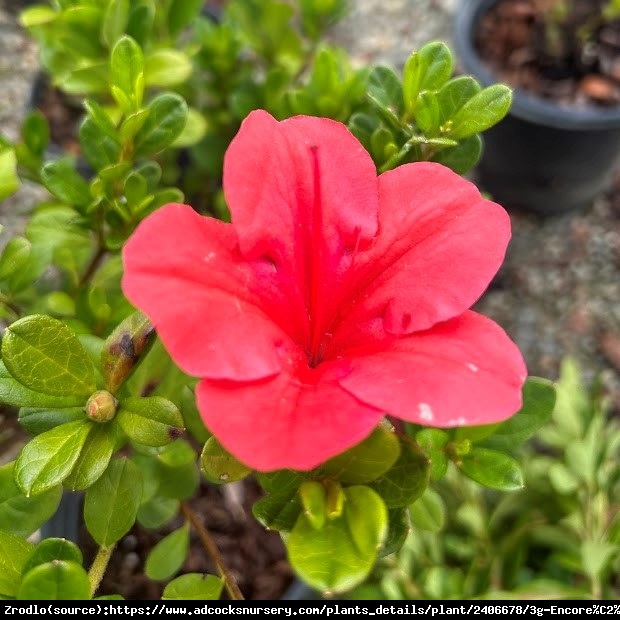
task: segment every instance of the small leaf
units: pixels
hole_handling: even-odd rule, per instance
[[[161,600],[219,600],[223,589],[223,580],[213,575],[207,575],[195,573],[190,573],[181,576],[170,582],[165,588]]]
[[[17,160],[15,152],[13,148],[0,148],[0,201],[4,200],[16,192],[19,187],[20,183],[19,177],[17,173]]]
[[[20,583],[23,568],[35,546],[22,538],[13,534],[0,530],[0,595],[10,597],[15,597]]]
[[[66,423],[85,420],[83,407],[72,407],[55,409],[50,407],[33,408],[22,406],[19,411],[18,418],[20,423],[23,428],[33,435],[38,435]],[[48,397],[51,398],[60,398],[58,397]]]
[[[126,114],[137,111],[141,107],[144,89],[144,61],[142,49],[130,36],[123,36],[117,41],[112,50],[110,58],[111,80],[110,88],[113,95]]]
[[[65,157],[45,164],[41,170],[41,179],[46,188],[55,196],[60,200],[70,206],[87,206],[92,200],[88,183],[82,177],[77,171],[71,161]]]
[[[72,542],[64,538],[47,538],[38,543],[26,562],[22,572],[25,573],[39,565],[51,562],[55,560],[61,560],[73,562],[81,565],[83,561],[82,553],[78,546]]]
[[[175,37],[199,15],[201,10],[205,4],[204,0],[172,0],[168,13],[168,25],[171,36]]]
[[[432,157],[431,160],[442,164],[450,168],[458,174],[463,175],[470,171],[478,162],[482,153],[482,139],[478,134],[462,140],[455,146],[441,150]]]
[[[486,130],[496,124],[505,117],[509,110],[512,102],[512,92],[509,87],[502,84],[495,84],[484,89],[473,97],[458,110],[451,120],[451,127],[447,134],[451,138],[458,140],[468,137]]]
[[[326,462],[321,468],[322,473],[341,482],[351,484],[360,484],[370,482],[387,472],[397,460],[400,454],[400,445],[397,437],[393,429],[381,424],[364,440],[352,448]]]
[[[342,592],[353,587],[366,578],[375,562],[378,550],[386,535],[388,523],[388,513],[382,500],[374,491],[364,486],[354,486],[344,489],[345,499],[342,516],[327,520],[322,528],[316,529],[304,513],[301,513],[286,542],[291,565],[304,581],[314,588],[335,593]]]
[[[161,397],[155,396],[153,397],[130,397],[122,400],[119,411],[116,416],[116,421],[131,440],[144,445],[154,447],[165,446],[181,436],[184,431],[182,416],[173,402]]]
[[[137,516],[137,520],[142,526],[148,529],[158,529],[175,517],[179,510],[179,501],[173,498],[159,497],[155,497],[141,504]]]
[[[169,534],[156,544],[152,549],[148,555],[145,566],[145,572],[148,577],[156,581],[163,581],[171,578],[174,574],[180,570],[186,558],[189,547],[189,527],[187,523],[185,525]]]
[[[9,277],[24,265],[30,255],[31,249],[31,244],[26,238],[18,236],[10,239],[0,255],[0,281]]]
[[[445,447],[450,438],[447,432],[443,430],[434,428],[423,428],[415,434],[416,441],[424,452],[430,458],[431,464],[431,479],[435,480],[439,480],[446,474],[448,466],[448,459],[445,451]]]
[[[203,473],[207,480],[216,484],[226,483],[241,480],[250,474],[252,470],[240,462],[233,456],[212,436],[205,442],[201,455],[201,464]]]
[[[78,458],[92,426],[88,421],[84,420],[64,424],[34,437],[23,448],[15,464],[14,474],[17,485],[28,496],[42,493],[61,483],[71,472]]]
[[[129,0],[110,0],[104,14],[101,34],[102,42],[111,49],[124,32],[129,20]]]
[[[13,323],[8,327],[2,340],[2,358],[7,369],[21,384],[35,391],[56,396],[80,395],[86,397],[95,390],[95,381],[94,366],[76,335],[65,325],[57,319],[44,315],[29,315]]]
[[[12,462],[0,467],[0,529],[19,536],[27,537],[34,533],[46,521],[54,514],[58,507],[62,492],[60,484],[39,495],[28,497],[24,495],[15,482],[14,475],[14,463]]]
[[[423,133],[429,136],[435,136],[439,131],[441,111],[435,93],[428,91],[423,91],[418,95],[418,99],[416,105],[415,119],[416,123]]]
[[[383,557],[397,552],[401,549],[411,530],[409,515],[407,509],[403,508],[396,508],[388,511],[388,531],[379,553]]]
[[[484,448],[474,447],[457,462],[457,466],[467,476],[473,480],[487,487],[504,491],[513,491],[521,489],[524,485],[522,472],[519,463],[511,457],[500,452]]]
[[[398,459],[392,468],[370,485],[382,498],[388,508],[406,507],[421,495],[427,487],[430,479],[431,466],[428,458],[416,443],[407,437],[401,437],[401,451]]]
[[[186,54],[178,50],[160,48],[147,55],[145,59],[145,82],[148,87],[169,87],[184,83],[188,79],[192,72],[193,67],[190,59]]]
[[[24,575],[17,596],[18,600],[90,600],[90,584],[87,573],[83,567],[75,562],[60,560],[38,565]]]
[[[196,464],[196,455],[192,447],[186,442],[182,440],[177,440],[164,448],[157,456],[158,493],[163,496],[182,500],[192,496],[199,483],[199,473]]]
[[[434,532],[440,532],[444,525],[446,508],[441,496],[435,491],[429,487],[420,498],[410,505],[409,512],[413,529]]]
[[[368,77],[367,92],[371,96],[373,101],[380,106],[389,109],[397,118],[402,113],[403,105],[403,96],[402,87],[399,79],[392,69],[384,66],[375,66],[371,71]]]
[[[149,115],[140,131],[135,135],[135,153],[136,157],[155,154],[167,147],[179,136],[185,125],[187,119],[188,109],[187,104],[181,96],[173,93],[164,93],[152,100],[148,106]]]
[[[265,527],[279,531],[288,531],[293,527],[302,509],[301,501],[299,496],[298,489],[305,479],[299,473],[287,470],[281,470],[271,474],[259,474],[258,478],[260,483],[269,494],[253,504],[252,510],[254,517]]]
[[[142,480],[140,471],[136,465],[125,458],[120,458],[112,461],[104,474],[86,492],[84,511],[84,518],[87,529],[99,545],[107,547],[121,539],[131,528],[135,521],[142,495]]]

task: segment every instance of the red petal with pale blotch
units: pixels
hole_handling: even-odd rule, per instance
[[[521,387],[526,377],[526,368],[521,354],[516,346],[496,323],[477,313],[468,311],[459,317],[433,327],[429,330],[404,337],[387,340],[383,351],[368,354],[362,349],[350,352],[351,373],[340,379],[340,384],[354,396],[366,404],[381,409],[398,418],[427,426],[446,427],[495,423],[510,417],[521,407]]]
[[[309,470],[351,447],[363,439],[376,427],[383,415],[381,410],[364,404],[341,388],[337,381],[338,374],[347,373],[346,362],[325,363],[316,369],[306,369],[295,372],[284,371],[272,379],[249,384],[204,380],[196,387],[197,403],[207,427],[230,452],[247,465],[260,471],[268,471],[286,468],[301,470]]]

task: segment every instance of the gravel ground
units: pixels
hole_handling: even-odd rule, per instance
[[[556,379],[561,358],[570,353],[581,363],[586,379],[603,370],[616,407],[620,412],[620,175],[612,191],[599,197],[589,210],[548,219],[512,211],[513,237],[504,266],[476,308],[499,322],[517,342],[524,354],[531,374]],[[357,63],[379,62],[391,65],[399,70],[412,50],[431,39],[442,39],[450,45],[451,14],[457,0],[356,0],[347,19],[335,28],[332,37],[333,41],[347,48]],[[11,138],[15,137],[27,103],[32,80],[37,70],[36,49],[15,23],[16,0],[0,0],[0,79],[3,88],[0,94],[0,130]],[[0,204],[0,222],[7,229],[0,239],[0,244],[23,227],[24,216],[40,194],[33,187],[25,186],[17,195]]]

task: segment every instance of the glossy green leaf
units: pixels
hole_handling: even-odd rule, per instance
[[[117,542],[128,532],[135,522],[142,495],[142,479],[140,471],[134,463],[125,458],[120,458],[112,461],[104,474],[86,491],[84,511],[84,518],[87,529],[99,545],[106,547]]]
[[[242,479],[252,473],[252,469],[247,467],[228,452],[223,447],[216,438],[212,436],[205,442],[201,455],[201,465],[203,474],[208,481],[219,484],[237,481]]]
[[[90,600],[90,584],[87,573],[83,567],[75,562],[60,560],[38,565],[25,574],[19,587],[17,598],[21,600]]]
[[[137,516],[138,522],[144,527],[148,529],[158,529],[176,516],[179,510],[179,500],[171,498],[161,497],[153,497],[153,498],[141,504]]]
[[[438,133],[441,119],[441,111],[435,93],[428,91],[423,91],[418,95],[418,99],[416,103],[415,121],[419,128],[423,132],[428,136],[433,136]]]
[[[171,36],[175,37],[198,16],[205,3],[204,0],[172,0],[168,14],[168,26]]]
[[[430,480],[431,464],[429,459],[417,443],[407,437],[401,437],[401,451],[398,459],[391,469],[369,485],[379,494],[388,508],[406,507],[422,495]]]
[[[38,26],[43,24],[47,24],[54,21],[58,18],[59,13],[51,7],[40,4],[28,7],[19,13],[19,23],[25,28],[30,28],[34,26]]]
[[[193,495],[199,483],[199,473],[196,461],[196,455],[192,447],[186,442],[182,440],[177,440],[164,448],[157,456],[157,474],[159,483],[158,492],[161,496],[178,499],[186,499]]]
[[[117,163],[120,157],[121,151],[121,146],[117,140],[106,135],[100,129],[92,118],[86,117],[81,124],[79,130],[79,138],[82,153],[88,163],[94,170],[99,171],[104,169]]]
[[[66,158],[56,160],[46,163],[41,170],[41,179],[46,188],[55,196],[60,200],[70,206],[83,206],[87,205],[91,202],[92,198],[88,184],[76,170],[72,161]]]
[[[180,134],[186,123],[188,111],[188,106],[182,97],[173,93],[165,93],[158,96],[149,103],[148,108],[150,112],[144,124],[135,137],[135,156],[140,156],[156,154],[171,144]]]
[[[388,67],[382,66],[376,66],[372,68],[368,77],[367,90],[368,94],[377,105],[389,109],[397,118],[401,114],[403,107],[403,93],[401,83],[398,77],[393,70]]]
[[[35,155],[41,157],[44,155],[45,151],[49,144],[50,138],[50,131],[49,124],[45,116],[39,110],[35,110],[27,116],[22,125],[21,133],[25,144],[30,152]]]
[[[443,501],[440,495],[430,487],[426,489],[423,495],[410,505],[409,512],[412,526],[414,531],[419,530],[434,532],[440,532],[444,525],[446,509]]]
[[[132,141],[137,133],[141,129],[149,115],[150,112],[148,108],[140,108],[137,112],[127,115],[121,124],[119,131],[119,138],[122,143],[128,143]]]
[[[35,546],[23,538],[5,531],[0,530],[0,595],[11,597],[15,597],[17,593],[21,578],[23,567]]]
[[[156,447],[165,446],[181,436],[184,431],[182,416],[174,403],[158,396],[152,397],[130,397],[122,400],[119,411],[116,415],[116,420],[128,437],[136,442],[147,446]]]
[[[195,108],[189,107],[188,110],[186,124],[181,132],[171,144],[172,147],[179,148],[192,146],[198,143],[205,135],[207,131],[208,125],[206,118]]]
[[[285,470],[281,470],[270,474],[258,474],[258,480],[269,494],[253,504],[252,511],[254,517],[265,527],[279,531],[289,531],[295,523],[302,509],[301,502],[298,491],[305,478],[296,472]]]
[[[145,567],[145,573],[149,578],[157,581],[161,581],[169,579],[180,570],[186,558],[189,547],[189,525],[186,523],[180,528],[167,535],[152,548],[146,560]]]
[[[321,468],[322,473],[343,483],[360,484],[373,481],[386,472],[396,461],[400,454],[400,445],[397,437],[391,428],[381,424],[364,440],[352,448],[326,462]]]
[[[135,39],[137,43],[143,46],[147,43],[152,31],[154,19],[156,11],[156,6],[154,0],[133,0],[130,4],[130,10],[129,21],[126,29],[126,33]]]
[[[403,93],[406,110],[408,114],[414,113],[418,95],[425,90],[438,90],[446,83],[452,74],[453,66],[453,59],[450,50],[444,43],[435,41],[428,43],[410,55],[405,63],[403,71]]]
[[[482,89],[479,83],[472,76],[459,76],[450,80],[439,89],[436,93],[436,97],[440,112],[440,120],[442,124],[451,119],[459,109],[473,97],[479,93]]]
[[[28,496],[42,493],[61,483],[70,473],[78,459],[92,426],[88,421],[84,420],[61,425],[34,437],[23,448],[15,464],[14,474],[17,485]]]
[[[461,140],[456,146],[442,150],[434,155],[431,160],[444,165],[450,168],[458,174],[464,175],[472,169],[478,162],[482,154],[483,145],[482,138],[477,134]]]
[[[0,256],[0,281],[9,277],[24,265],[30,255],[31,249],[31,244],[26,238],[19,236],[11,238],[4,248]]]
[[[223,580],[213,575],[190,573],[178,577],[169,583],[164,589],[162,600],[219,600],[223,589]]]
[[[129,12],[130,4],[129,0],[109,0],[103,19],[101,34],[102,41],[108,48],[112,48],[125,31],[129,18]]]
[[[123,36],[117,41],[112,50],[110,58],[111,82],[111,91],[117,102],[126,113],[136,112],[141,106],[144,90],[144,59],[142,49],[130,36]]]
[[[387,533],[388,521],[387,509],[379,496],[369,488],[364,486],[354,486],[344,489],[345,499],[342,516],[327,520],[322,528],[316,529],[304,513],[301,513],[286,542],[290,562],[296,573],[311,586],[319,590],[337,593],[351,588],[365,579],[375,562],[378,550]]]
[[[450,438],[447,432],[441,429],[431,428],[423,428],[415,434],[416,441],[424,452],[429,458],[431,462],[431,479],[438,480],[445,475],[448,467],[448,459],[444,449]]]
[[[102,134],[113,140],[118,142],[118,137],[115,124],[105,108],[95,100],[91,99],[85,99],[84,104],[88,117],[92,120],[100,132]]]
[[[327,516],[327,493],[325,485],[318,481],[304,481],[299,489],[299,496],[301,501],[303,512],[310,524],[316,529],[320,529],[324,527]]]
[[[64,538],[47,538],[38,543],[30,555],[25,563],[22,571],[24,574],[37,566],[57,560],[72,562],[82,565],[83,557],[81,550],[76,544]]]
[[[7,198],[16,192],[19,187],[20,182],[17,172],[17,160],[15,152],[13,148],[0,148],[0,201]]]
[[[495,84],[484,89],[466,102],[454,115],[451,120],[451,127],[448,133],[449,137],[460,140],[486,130],[501,121],[509,111],[512,101],[512,92],[509,87],[502,84]]]
[[[64,487],[73,490],[82,490],[86,489],[96,482],[106,469],[117,447],[117,435],[114,424],[95,424],[87,438],[71,472],[64,481]]]
[[[58,485],[39,495],[28,497],[24,495],[15,482],[14,473],[14,463],[10,462],[0,467],[0,529],[16,535],[26,537],[32,534],[55,513],[61,498],[62,488]]]
[[[76,335],[60,321],[46,315],[29,315],[13,323],[8,327],[2,340],[2,358],[7,369],[21,384],[35,391],[56,396],[64,396],[73,394],[88,397],[95,389],[95,377],[94,366]]]
[[[487,487],[504,491],[513,491],[521,489],[524,485],[523,476],[519,463],[510,456],[497,451],[484,448],[474,447],[457,462],[457,466],[466,476]]]
[[[57,81],[60,89],[69,94],[79,96],[88,95],[90,96],[107,94],[110,87],[109,65],[107,61],[103,60],[77,69],[71,70],[63,74]]]
[[[396,508],[388,511],[388,530],[384,541],[380,550],[380,556],[383,557],[397,552],[401,549],[411,530],[411,527],[408,510],[404,508]]]
[[[33,435],[37,435],[50,430],[62,424],[85,420],[85,415],[83,410],[83,406],[62,408],[57,409],[50,407],[24,407],[19,410],[18,418],[20,423],[23,428]],[[32,394],[39,396],[37,392]],[[51,398],[61,398],[59,397],[48,397]],[[0,378],[0,386],[2,380]]]
[[[191,60],[186,54],[181,51],[172,49],[162,49],[160,48],[145,56],[145,82],[148,87],[169,87],[184,83],[190,77],[193,68]]]
[[[529,377],[523,387],[523,403],[521,409],[514,415],[499,425],[496,431],[485,443],[490,447],[503,451],[508,451],[523,443],[550,421],[554,409],[556,398],[556,391],[554,385],[550,380],[534,377]]]

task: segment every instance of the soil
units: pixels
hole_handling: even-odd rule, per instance
[[[608,0],[499,0],[480,18],[476,35],[476,44],[479,55],[502,81],[545,98],[574,105],[589,105],[612,106],[620,104],[620,18],[606,21],[602,16],[602,8]],[[562,13],[562,4],[566,12]]]

